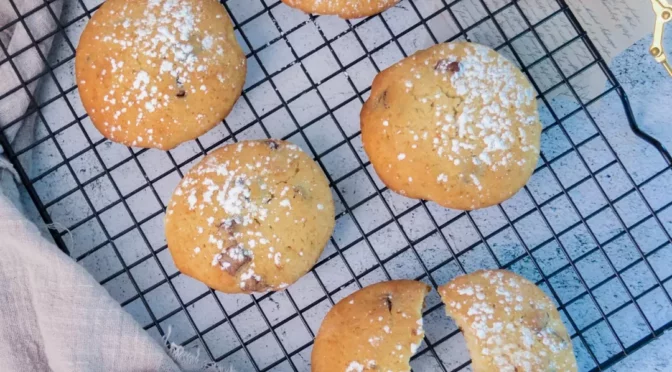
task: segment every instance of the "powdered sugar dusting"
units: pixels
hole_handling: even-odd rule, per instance
[[[365,148],[375,168],[386,185],[401,195],[431,200],[448,207],[459,209],[474,209],[491,205],[511,197],[531,174],[539,152],[539,140],[541,128],[534,89],[514,64],[492,49],[481,45],[464,42],[437,45],[417,53],[390,67],[379,74],[374,82],[371,96],[364,105],[362,117],[365,122],[362,129]]]
[[[141,3],[117,1],[111,8],[104,7],[99,10],[102,16],[92,18],[91,25],[96,27],[96,35],[91,43],[100,59],[107,62],[97,66],[79,61],[77,65],[86,65],[86,69],[92,70],[101,78],[97,82],[104,107],[92,117],[98,125],[102,124],[107,127],[112,139],[119,139],[133,146],[163,148],[165,131],[158,135],[149,131],[158,126],[180,127],[190,124],[209,124],[207,115],[197,114],[187,117],[176,115],[164,115],[169,107],[182,104],[175,101],[184,101],[186,96],[194,94],[204,95],[208,92],[197,88],[212,80],[206,72],[212,67],[219,68],[223,62],[228,63],[233,53],[226,54],[231,45],[226,27],[204,27],[206,6],[198,1],[169,0],[149,0]],[[128,140],[128,128],[139,127],[147,132]],[[240,65],[230,66],[232,71],[245,67],[245,60],[241,57]],[[100,115],[104,115],[108,122],[98,123]],[[223,53],[217,54],[216,49]]]
[[[347,367],[345,370],[345,372],[363,372],[364,370],[364,365],[361,364],[356,361],[352,361]]]
[[[419,163],[417,168],[435,171],[431,176],[442,189],[448,190],[456,186],[473,185],[474,193],[460,193],[459,198],[467,197],[471,199],[459,203],[467,208],[469,201],[473,208],[481,204],[480,200],[491,198],[493,180],[511,169],[523,167],[528,168],[527,159],[539,154],[538,142],[539,124],[534,91],[514,64],[496,52],[482,45],[467,43],[450,43],[439,45],[410,57],[390,68],[407,79],[397,78],[393,85],[367,102],[367,106],[395,131],[391,134],[388,128],[380,130],[390,145],[397,150],[397,160],[404,160],[407,154],[403,150],[409,146],[424,154],[438,158],[424,163],[422,157],[405,160]],[[395,92],[407,92],[406,101],[412,101],[415,116],[405,115],[389,116],[387,112],[390,88]],[[398,171],[392,163],[388,168],[391,176],[411,182],[409,175],[391,174]],[[511,174],[518,175],[515,169]]]
[[[470,350],[489,357],[498,370],[506,371],[569,370],[568,366],[555,363],[575,363],[573,357],[568,361],[560,358],[558,362],[551,355],[564,352],[571,356],[571,343],[567,337],[560,320],[550,314],[553,309],[548,299],[531,296],[531,284],[513,274],[500,271],[486,271],[468,275],[468,279],[453,287],[447,286],[442,289],[447,312],[453,315],[461,327],[469,330],[481,350]]]
[[[275,249],[274,244],[286,246],[271,229],[266,230],[262,227],[286,218],[290,221],[297,219],[292,214],[292,199],[295,203],[313,189],[293,186],[285,180],[279,183],[274,178],[274,169],[295,169],[301,151],[297,146],[283,145],[273,141],[251,141],[221,148],[220,152],[235,152],[236,156],[225,161],[219,156],[208,156],[185,176],[176,190],[173,197],[183,197],[189,210],[196,213],[203,222],[192,225],[190,234],[207,237],[207,243],[217,249],[210,259],[209,263],[236,278],[241,289],[245,291],[259,291],[270,287],[269,283],[282,282],[278,276],[265,278],[257,269],[261,263],[267,262],[279,268],[291,261],[292,255]],[[251,156],[249,161],[235,160],[245,147],[265,146],[258,156]],[[270,221],[269,216],[271,208],[276,211],[275,221]],[[276,198],[274,194],[284,194],[286,198]],[[202,250],[198,247],[193,253],[197,254]],[[296,251],[297,256],[301,256],[303,252]],[[171,217],[170,212],[167,217],[167,224]],[[278,188],[268,186],[277,184]]]
[[[475,165],[483,164],[495,170],[499,167],[506,166],[512,161],[511,149],[523,146],[525,151],[538,152],[536,146],[528,141],[528,137],[517,132],[527,133],[525,127],[537,123],[536,118],[528,115],[526,109],[534,103],[534,95],[532,89],[519,84],[514,65],[488,48],[477,44],[472,44],[464,47],[465,57],[454,54],[444,48],[433,53],[440,60],[435,67],[435,76],[449,81],[453,88],[461,105],[461,110],[455,117],[446,107],[435,105],[436,117],[440,119],[436,123],[436,140],[433,145],[438,154],[452,162],[476,160]],[[519,130],[514,129],[520,124]]]

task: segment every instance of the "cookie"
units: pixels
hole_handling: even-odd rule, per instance
[[[383,71],[375,77],[370,95],[361,112],[361,130],[364,147],[379,177],[393,191],[412,198],[431,200],[445,207],[463,210],[471,210],[501,203],[522,188],[533,172],[539,157],[541,127],[534,91],[528,80],[511,62],[491,49],[481,45],[461,42],[437,45],[417,53]]]
[[[570,338],[552,301],[537,286],[525,279],[511,272],[503,270],[486,270],[459,277],[438,289],[446,306],[446,311],[463,331],[470,352],[474,372],[505,371],[531,372],[536,371],[552,371],[563,372],[578,371]]]
[[[241,94],[246,74],[246,58],[236,40],[231,22],[223,6],[216,0],[107,0],[94,14],[81,35],[75,60],[76,79],[83,106],[98,130],[110,140],[130,146],[168,150],[186,141],[194,139],[211,129],[226,117]]]
[[[429,286],[421,282],[406,280],[397,280],[378,283],[364,288],[348,296],[340,301],[328,312],[321,325],[312,350],[311,363],[313,372],[342,371],[352,372],[373,371],[410,371],[409,359],[418,349],[424,336],[422,317],[422,310],[425,297],[430,291]]]
[[[297,8],[307,13],[323,15],[336,15],[342,18],[349,19],[369,16],[377,14],[397,4],[401,0],[309,0],[283,0],[284,3],[292,7]]]
[[[211,288],[228,293],[245,293],[284,289],[305,274],[317,261],[333,231],[335,221],[333,200],[327,179],[318,165],[295,145],[283,141],[268,140],[264,141],[248,141],[224,146],[209,154],[188,172],[174,192],[168,204],[165,221],[165,229],[168,248],[178,269],[183,273],[203,282]]]

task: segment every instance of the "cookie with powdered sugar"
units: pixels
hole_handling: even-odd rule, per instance
[[[470,352],[474,372],[499,371],[516,371],[525,372],[542,371],[567,372],[578,371],[570,337],[553,303],[541,289],[526,279],[506,270],[483,270],[459,277],[439,288],[448,315],[452,317],[463,332]]]
[[[75,60],[76,80],[83,105],[96,128],[108,139],[129,146],[169,150],[183,142],[194,139],[211,129],[226,117],[241,94],[246,74],[246,58],[236,40],[232,24],[224,7],[216,0],[107,0],[94,14],[81,35]]]
[[[361,112],[361,129],[364,148],[381,180],[393,191],[412,198],[427,199],[449,208],[468,210],[486,207],[502,202],[520,190],[531,176],[539,158],[541,127],[534,90],[522,72],[515,65],[493,50],[482,45],[460,42],[437,45],[419,52],[381,72],[374,80],[371,93]]]
[[[187,173],[174,192],[169,202],[165,220],[165,229],[168,248],[178,269],[183,273],[205,283],[210,287],[226,293],[245,293],[284,289],[305,274],[317,261],[333,231],[335,221],[333,200],[327,179],[319,166],[295,145],[279,140],[249,141],[227,145],[210,153]]]
[[[313,347],[311,359],[312,372],[321,372],[342,371],[349,372],[376,371],[411,371],[409,360],[421,345],[424,335],[422,316],[424,300],[431,288],[424,283],[410,280],[395,280],[375,284],[357,291],[338,302],[327,314],[322,322]]]
[[[326,15],[336,15],[344,19],[358,18],[377,14],[397,4],[401,0],[283,0],[284,3],[292,7],[297,8],[307,13]]]

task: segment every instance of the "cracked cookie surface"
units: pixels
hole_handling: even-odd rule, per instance
[[[371,285],[353,293],[340,301],[328,312],[321,325],[314,344],[311,358],[312,372],[343,371],[350,372],[373,371],[410,371],[409,359],[420,348],[424,335],[422,312],[425,296],[429,293],[430,287],[424,283],[410,280],[394,280]]]
[[[168,205],[165,224],[167,244],[177,267],[181,272],[203,282],[212,288],[228,293],[244,293],[280,290],[295,282],[313,266],[323,250],[334,228],[334,206],[328,181],[319,166],[295,145],[279,140],[248,141],[227,145],[209,154],[188,172],[174,192]]]
[[[493,50],[482,45],[460,42],[443,44],[421,51],[381,72],[374,80],[370,96],[361,112],[361,129],[364,148],[381,180],[392,190],[405,196],[430,200],[449,208],[468,210],[487,207],[504,201],[520,190],[531,176],[539,157],[541,127],[533,88],[523,74],[508,60]]]

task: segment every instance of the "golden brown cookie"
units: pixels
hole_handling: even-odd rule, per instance
[[[430,289],[425,283],[408,280],[397,280],[378,283],[364,288],[339,301],[327,314],[321,325],[312,350],[311,363],[313,372],[345,371],[350,372],[375,371],[410,371],[409,359],[420,345],[424,336],[422,317],[422,310],[425,297]]]
[[[338,15],[339,17],[347,19],[365,17],[377,14],[397,4],[401,0],[283,0],[284,3],[292,7],[297,8],[307,13],[326,15]]]
[[[168,206],[165,223],[167,244],[177,268],[183,273],[205,283],[210,287],[227,293],[254,292],[282,289],[295,282],[313,266],[323,250],[334,228],[334,206],[328,182],[318,165],[295,145],[283,141],[267,140],[263,141],[248,141],[225,146],[209,154],[188,172],[174,192]]]
[[[571,340],[553,303],[538,286],[509,271],[503,270],[485,270],[459,277],[438,289],[449,314],[463,331],[472,359],[473,372],[511,371],[529,372],[538,371],[546,371],[569,372],[578,370],[572,347]]]
[[[533,88],[523,74],[509,60],[481,44],[461,43],[441,44],[417,53],[381,72],[374,80],[370,96],[361,112],[361,128],[364,147],[379,177],[392,190],[408,197],[427,199],[449,208],[468,210],[490,206],[506,200],[524,186],[535,168],[539,155],[541,127]]]
[[[157,148],[167,150],[203,134],[223,120],[228,114],[241,93],[246,73],[246,58],[235,38],[232,24],[223,6],[216,0],[107,0],[95,13],[83,31],[77,48],[76,61],[76,78],[82,102],[93,123],[106,138],[130,146]]]

